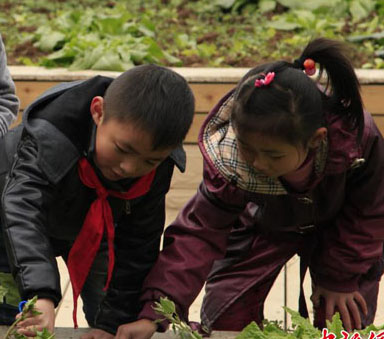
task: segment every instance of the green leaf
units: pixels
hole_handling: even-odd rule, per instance
[[[42,331],[37,331],[36,334],[37,334],[36,338],[39,339],[51,339],[55,338],[55,335],[50,333],[45,327]]]
[[[160,298],[160,304],[164,311],[164,312],[168,314],[172,314],[176,312],[175,304],[170,300],[167,298]]]
[[[267,26],[279,30],[287,31],[291,31],[296,29],[300,27],[300,25],[296,23],[292,22],[288,22],[286,18],[282,17],[278,18],[280,19],[270,22],[267,23]]]
[[[237,0],[215,0],[215,4],[225,9],[229,9],[233,6],[236,1]]]
[[[367,17],[375,7],[375,2],[372,0],[352,0],[350,4],[350,9],[349,9],[354,20],[357,21],[361,20]]]
[[[347,40],[351,42],[361,42],[367,40],[377,40],[384,39],[384,31],[381,32],[372,34],[365,35],[361,35],[351,36],[347,37]]]
[[[236,338],[237,339],[268,339],[267,335],[265,335],[258,325],[257,326],[256,322],[251,322],[250,324],[246,326],[243,330]]]
[[[8,289],[3,286],[0,286],[0,300],[2,304],[4,298],[7,294],[8,293]]]
[[[296,330],[292,333],[297,337],[304,337],[305,336],[309,338],[320,338],[321,336],[321,331],[316,328],[315,328],[309,320],[304,318],[300,316],[299,312],[294,311],[288,308],[284,308],[291,316],[292,323]]]
[[[125,71],[124,66],[120,58],[116,53],[112,52],[107,52],[96,61],[91,67],[91,69],[96,70],[119,71]]]
[[[337,0],[308,0],[304,1],[300,0],[277,0],[280,4],[288,8],[293,9],[301,9],[314,10],[318,9],[322,7],[331,7],[335,6],[335,2],[337,2]]]
[[[19,303],[21,299],[15,282],[11,274],[10,273],[6,273],[0,272],[0,284],[3,288],[7,290],[7,292],[5,296],[6,303],[10,305],[17,306],[18,306]]]
[[[168,62],[176,66],[181,66],[182,64],[182,63],[181,59],[178,58],[174,56],[167,52],[164,52],[164,56]]]
[[[60,42],[64,41],[65,37],[66,36],[62,33],[57,31],[51,31],[50,33],[46,34],[43,35],[40,41],[36,43],[36,46],[45,52],[52,51],[58,44]]]
[[[340,318],[340,314],[338,312],[334,314],[332,318],[332,321],[326,320],[326,324],[329,331],[329,332],[334,333],[337,337],[335,338],[342,338],[341,331],[344,330],[342,322]]]
[[[265,13],[271,11],[273,11],[276,7],[276,1],[272,0],[261,0],[259,3],[259,9],[261,13]]]

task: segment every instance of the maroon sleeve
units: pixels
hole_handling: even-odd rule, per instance
[[[233,192],[228,192],[229,185],[225,184],[221,188],[216,187],[215,194],[213,190],[212,181],[209,181],[210,190],[207,189],[207,175],[195,195],[184,207],[176,219],[167,229],[165,233],[164,248],[144,284],[142,299],[144,307],[139,317],[154,320],[160,317],[152,310],[153,301],[158,300],[160,296],[166,296],[175,302],[180,316],[185,319],[190,306],[201,290],[210,271],[214,260],[224,257],[227,243],[227,239],[233,225],[245,206],[241,203],[233,204],[225,203],[226,197],[232,196],[234,201],[238,195]],[[160,330],[165,328],[160,325]]]
[[[363,143],[363,155],[365,162],[362,166],[356,169],[351,169],[351,173],[347,177],[345,200],[343,208],[335,222],[335,227],[330,227],[328,232],[324,232],[323,247],[317,266],[319,271],[318,278],[318,284],[328,289],[340,292],[351,292],[358,289],[358,282],[363,274],[372,273],[378,278],[382,274],[383,264],[384,218],[384,146],[383,139],[372,120],[369,116],[365,133],[366,139]]]

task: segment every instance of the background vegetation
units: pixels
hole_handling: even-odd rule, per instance
[[[312,38],[322,36],[350,42],[355,68],[384,68],[384,0],[144,0],[4,0],[0,0],[0,30],[5,42],[10,64],[41,65],[49,67],[68,67],[72,69],[125,70],[133,65],[153,62],[169,66],[247,67],[266,61],[277,59],[293,60],[298,57],[303,46]]]

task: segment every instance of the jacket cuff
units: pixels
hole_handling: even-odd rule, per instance
[[[317,280],[316,283],[322,287],[332,291],[344,293],[348,293],[359,290],[359,284],[358,284],[360,276],[358,275],[353,278],[349,279],[345,281],[334,280],[328,276],[318,276],[316,280]]]
[[[154,304],[154,301],[149,301],[145,303],[143,308],[141,312],[139,313],[138,318],[139,319],[147,319],[152,321],[156,321],[157,329],[158,332],[164,332],[168,329],[169,323],[169,321],[165,320],[162,316],[156,313],[153,308]]]
[[[54,304],[55,309],[58,306],[61,299],[61,297],[59,297],[56,295],[52,293],[50,293],[46,291],[35,291],[37,292],[27,294],[23,296],[23,299],[26,300],[32,299],[33,297],[37,295],[38,299],[50,299]]]

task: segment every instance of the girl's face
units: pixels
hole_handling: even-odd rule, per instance
[[[296,171],[304,162],[307,156],[309,148],[302,145],[293,145],[283,140],[276,137],[271,137],[259,133],[249,132],[239,132],[235,130],[239,149],[241,157],[251,166],[255,168],[258,171],[270,177],[279,177]]]

